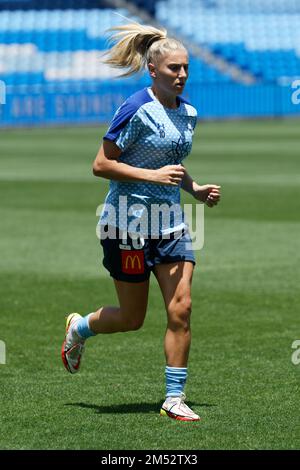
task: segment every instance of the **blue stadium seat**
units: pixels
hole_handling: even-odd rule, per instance
[[[109,9],[104,10],[83,8],[83,2],[72,8],[57,9],[58,2],[54,2],[50,8],[45,10],[46,2],[41,2],[38,8],[36,3],[29,1],[26,8],[22,9],[0,10],[0,47],[5,45],[7,53],[0,54],[0,62],[3,76],[7,84],[29,86],[41,83],[53,83],[71,80],[73,84],[89,80],[99,80],[108,78],[107,72],[100,65],[100,53],[107,48],[107,39],[105,35],[105,29],[124,21]],[[147,74],[143,74],[140,79],[141,83],[148,81]],[[129,15],[125,9],[119,9],[120,14]],[[7,61],[7,57],[13,51],[11,59]]]
[[[0,54],[0,69],[9,82],[24,84],[28,83],[51,82],[76,74],[75,82],[107,79],[108,71],[100,63],[100,53],[107,48],[106,29],[123,21],[107,7],[99,8],[100,1],[76,0],[40,0],[16,1],[13,8],[5,9],[6,2],[2,0],[0,4],[0,47],[7,47],[7,53]],[[186,0],[183,9],[181,0],[158,0],[155,5],[156,16],[165,26],[174,29],[188,40],[192,40],[209,48],[221,57],[245,70],[250,72],[260,80],[269,81],[277,81],[284,77],[293,77],[300,76],[300,2],[293,0],[213,0],[200,0],[196,3],[192,0]],[[219,82],[232,80],[229,76],[204,63],[199,59],[191,57],[191,80],[194,75],[203,82]],[[131,16],[125,9],[118,9],[119,14]],[[12,60],[5,60],[10,54],[10,47],[14,49]],[[140,80],[143,84],[147,78],[146,74]]]
[[[156,18],[167,27],[173,28],[191,40],[210,49],[228,61],[266,81],[280,81],[281,77],[300,77],[300,2],[295,0],[201,0],[196,3],[191,0],[186,0],[183,9],[181,0],[161,0],[156,5]]]

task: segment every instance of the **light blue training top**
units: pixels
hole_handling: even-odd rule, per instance
[[[119,161],[135,167],[150,169],[158,169],[166,165],[180,164],[191,152],[193,135],[197,120],[197,110],[182,97],[177,97],[178,108],[174,109],[165,107],[157,100],[150,87],[141,90],[129,97],[119,108],[116,112],[104,139],[113,141],[122,151]],[[138,232],[146,234],[161,234],[170,233],[185,227],[184,214],[180,207],[180,186],[163,185],[145,182],[123,182],[111,180],[109,189],[99,221],[101,225],[109,224],[131,232]],[[169,217],[161,215],[157,217],[156,209],[162,205],[173,206],[174,210],[169,213]]]

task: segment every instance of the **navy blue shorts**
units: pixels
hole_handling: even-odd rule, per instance
[[[118,228],[116,228],[116,238],[101,238],[100,242],[104,251],[103,265],[114,279],[129,282],[142,282],[149,279],[152,270],[155,265],[165,263],[171,263],[179,261],[189,261],[196,265],[195,258],[191,243],[191,239],[188,231],[182,231],[169,234],[169,238],[160,237],[156,239],[149,238],[134,240],[128,234],[124,244]],[[107,232],[107,226],[103,229]]]

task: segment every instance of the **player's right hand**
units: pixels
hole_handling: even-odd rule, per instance
[[[154,175],[153,183],[162,184],[174,186],[178,186],[180,184],[183,177],[185,173],[185,167],[180,164],[176,165],[167,165],[153,171]]]

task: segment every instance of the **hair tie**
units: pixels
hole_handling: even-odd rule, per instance
[[[149,39],[149,42],[148,40],[147,44],[146,48],[149,49],[154,43],[167,38],[167,36],[165,33],[164,37],[157,37],[157,36],[153,38]]]

